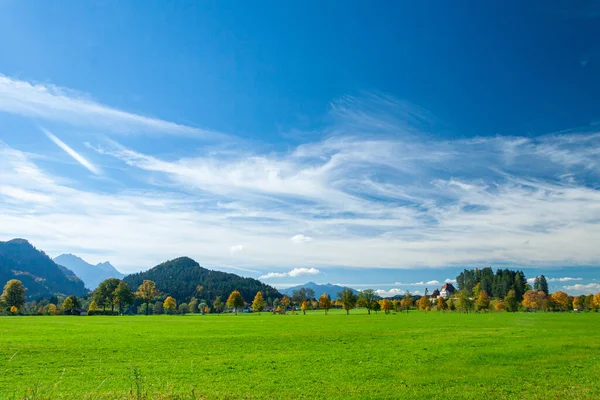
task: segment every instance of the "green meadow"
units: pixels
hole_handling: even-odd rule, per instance
[[[368,315],[360,309],[348,315],[333,309],[328,316],[320,312],[281,316],[272,314],[94,317],[48,316],[40,317],[0,317],[0,399],[200,399],[288,399],[311,398],[344,399],[438,399],[557,398],[600,399],[600,313],[513,313],[467,314],[412,311],[408,314]]]

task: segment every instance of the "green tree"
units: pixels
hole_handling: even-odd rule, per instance
[[[189,303],[190,312],[193,313],[197,313],[199,312],[198,303],[198,299],[196,299],[195,297],[191,299]]]
[[[154,282],[150,280],[144,280],[142,284],[139,287],[137,293],[136,291],[136,296],[142,300],[146,305],[146,315],[148,315],[149,307],[149,303],[153,301],[160,296],[160,292],[157,290]]]
[[[539,275],[541,276],[537,276],[534,280],[534,290],[539,291],[541,291],[547,295],[548,295],[548,284],[545,276],[543,275]]]
[[[2,302],[6,308],[16,307],[18,309],[24,305],[26,296],[24,295],[27,290],[23,285],[21,281],[16,279],[12,279],[5,284],[3,292],[0,298]]]
[[[226,304],[228,308],[233,308],[235,313],[236,315],[239,309],[243,308],[245,303],[239,291],[235,290],[230,294],[230,295],[228,299],[227,300]]]
[[[120,281],[113,293],[114,302],[118,305],[120,314],[123,314],[123,308],[133,303],[135,296],[128,285],[124,281]]]
[[[190,312],[189,305],[186,303],[181,303],[178,308],[179,312],[183,315],[184,315]]]
[[[320,296],[319,301],[319,308],[324,309],[327,316],[329,309],[331,309],[332,302],[328,294],[324,293]]]
[[[511,312],[515,312],[518,311],[518,301],[515,290],[512,289],[507,292],[507,294],[504,299],[506,306],[507,311]]]
[[[71,295],[66,298],[63,303],[63,309],[65,312],[65,314],[73,314],[73,310],[81,307],[81,303],[79,299],[75,295]]]
[[[348,316],[350,310],[354,308],[356,304],[358,298],[350,288],[345,288],[340,292],[338,294],[338,300],[342,303],[342,307],[346,310]]]
[[[174,314],[177,307],[177,305],[176,301],[173,297],[169,296],[168,295],[163,304],[163,308],[165,309],[167,314]]]
[[[152,313],[156,315],[159,315],[164,313],[163,301],[156,301],[152,309]]]
[[[360,307],[365,307],[369,315],[379,297],[373,289],[365,289],[367,290],[360,291],[357,301]]]
[[[93,299],[105,310],[107,306],[111,306],[111,311],[113,311],[116,304],[116,299],[114,295],[115,290],[121,281],[116,278],[108,278],[100,283],[96,289],[93,294]]]
[[[470,297],[470,292],[469,292],[465,290],[462,290],[458,292],[456,306],[459,311],[465,313],[472,311],[473,307],[473,302]]]
[[[217,296],[214,301],[213,304],[213,308],[214,312],[219,313],[221,313],[222,312],[224,307],[223,303],[221,299],[221,296]]]
[[[265,305],[265,301],[263,297],[262,292],[258,291],[256,294],[252,303],[252,307],[253,311],[258,312],[262,312],[264,309]]]

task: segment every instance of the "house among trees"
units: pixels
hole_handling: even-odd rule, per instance
[[[439,294],[439,297],[442,297],[447,300],[450,296],[456,292],[456,290],[454,286],[450,283],[447,283],[443,285]]]

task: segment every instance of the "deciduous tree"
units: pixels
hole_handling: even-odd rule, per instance
[[[164,300],[163,307],[166,310],[167,314],[174,314],[177,306],[176,300],[173,297],[169,296]]]
[[[258,291],[256,294],[254,299],[252,303],[252,308],[254,312],[262,312],[264,309],[265,305],[265,301],[263,295],[261,291]]]
[[[18,309],[24,305],[26,296],[25,295],[26,289],[23,285],[21,281],[16,279],[11,279],[5,284],[3,292],[0,298],[5,307],[9,308],[14,306]]]
[[[216,313],[221,313],[223,310],[223,303],[220,296],[217,296],[214,301],[213,304],[213,308]]]
[[[486,312],[489,311],[490,305],[490,300],[488,295],[485,290],[481,290],[476,301],[477,311],[482,311]]]
[[[328,314],[328,312],[331,307],[331,300],[328,294],[326,293],[324,293],[320,296],[319,301],[319,308],[323,309],[325,310],[325,314]]]
[[[100,283],[96,289],[93,294],[93,298],[104,310],[107,306],[111,306],[111,311],[114,311],[114,308],[117,303],[115,296],[115,291],[121,280],[114,278],[108,278]]]
[[[157,315],[159,315],[164,313],[163,301],[156,301],[153,307],[152,308],[152,314]]]
[[[505,295],[504,301],[506,304],[507,310],[510,312],[514,312],[518,311],[518,302],[515,290],[510,290],[508,291],[506,297]]]
[[[501,300],[500,300],[498,301],[497,301],[494,307],[496,311],[506,311],[506,309],[507,307],[505,302]]]
[[[92,300],[88,308],[88,314],[90,311],[94,312],[99,310],[99,308],[95,300]]]
[[[446,301],[443,297],[438,297],[437,300],[437,310],[440,311],[444,311],[448,309],[448,305]]]
[[[146,305],[146,315],[148,315],[149,307],[149,303],[153,301],[160,296],[160,293],[156,287],[154,282],[150,280],[144,280],[142,284],[140,285],[136,294]]]
[[[341,301],[343,307],[346,311],[348,316],[350,310],[354,308],[356,304],[357,300],[357,297],[352,290],[353,289],[348,288],[344,288],[341,292],[338,293],[338,297],[339,301]]]
[[[382,299],[380,302],[380,306],[382,310],[383,310],[385,314],[389,314],[391,309],[391,304],[389,300],[387,299]]]
[[[524,294],[522,303],[523,307],[530,310],[537,311],[545,308],[546,296],[542,291],[533,290],[529,290]]]
[[[598,294],[594,295],[593,302],[594,305],[597,310],[599,310],[600,308],[600,293],[596,293]]]
[[[179,312],[183,315],[189,313],[189,305],[186,303],[181,303],[178,307]]]
[[[411,294],[407,291],[403,297],[401,301],[401,305],[402,309],[406,310],[407,314],[408,312],[408,311],[414,304],[414,302]]]
[[[282,309],[284,314],[286,313],[288,308],[290,304],[290,298],[286,295],[284,295],[280,301],[280,306]]]
[[[571,306],[568,294],[564,292],[560,291],[555,292],[550,295],[552,303],[553,309],[556,311],[570,311]]]
[[[120,281],[115,289],[113,293],[114,302],[118,305],[119,309],[119,313],[122,314],[125,307],[133,303],[135,296],[130,288],[124,281]]]
[[[427,307],[431,306],[430,305],[429,299],[425,296],[422,296],[417,302],[417,308],[424,311],[427,311]]]
[[[238,310],[244,307],[244,301],[239,291],[235,290],[230,294],[230,295],[228,299],[227,300],[226,304],[228,308],[233,308],[235,313],[237,314]]]
[[[310,303],[308,300],[304,300],[301,305],[301,311],[302,309],[304,316],[306,312],[306,310],[309,310],[311,308]]]
[[[360,291],[357,301],[360,307],[366,307],[369,315],[374,305],[379,297],[373,289],[368,289]]]
[[[456,306],[459,311],[465,313],[472,311],[473,307],[473,301],[470,297],[470,293],[466,290],[462,290],[458,292]]]

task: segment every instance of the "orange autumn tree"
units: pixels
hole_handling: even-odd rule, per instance
[[[422,296],[417,302],[417,308],[426,312],[430,306],[430,304],[429,300],[426,296]]]
[[[547,299],[545,294],[543,291],[529,290],[524,294],[522,304],[526,309],[537,311],[541,309],[546,309],[547,303]]]
[[[482,290],[480,290],[479,295],[476,301],[477,312],[478,311],[482,311],[486,312],[489,311],[490,305],[490,300],[488,295],[486,291]]]
[[[448,309],[448,305],[446,301],[443,297],[438,297],[437,302],[437,310],[440,311],[444,311]]]
[[[388,299],[384,299],[380,301],[381,307],[381,309],[386,313],[384,314],[389,314],[392,307],[392,306],[389,300]]]
[[[558,311],[569,311],[571,307],[569,297],[567,293],[560,291],[559,291],[552,293],[551,296],[550,295],[552,303],[554,309]]]

